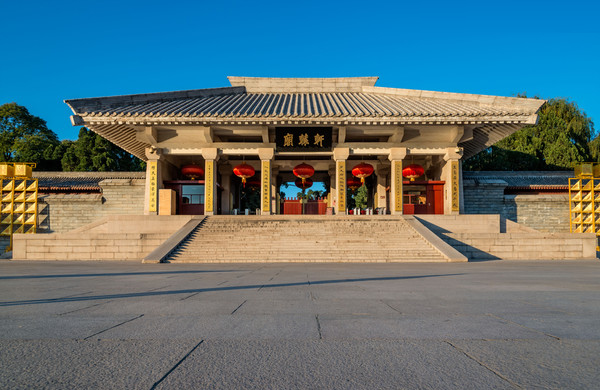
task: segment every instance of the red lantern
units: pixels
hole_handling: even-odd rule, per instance
[[[364,184],[365,178],[369,176],[373,173],[374,169],[372,165],[365,163],[360,163],[352,169],[352,174],[357,177],[361,179],[361,185]]]
[[[195,164],[188,164],[190,165],[186,165],[181,168],[181,174],[193,180],[197,180],[198,179],[204,175],[204,170],[199,166]]]
[[[256,189],[260,188],[261,184],[260,180],[250,180],[249,179],[248,184],[252,189]]]
[[[352,177],[347,180],[347,186],[353,191],[360,187],[362,184],[362,182],[355,177]]]
[[[250,177],[254,176],[255,172],[254,168],[246,163],[241,164],[234,167],[233,172],[234,174],[242,179],[242,183],[245,189],[245,187],[246,179]]]
[[[402,175],[407,178],[411,181],[413,181],[424,174],[424,168],[421,166],[417,164],[412,164],[405,167],[402,171]]]
[[[295,186],[299,188],[304,189],[310,188],[313,184],[313,180],[311,179],[305,179],[303,182],[303,180],[299,178],[295,180]]]
[[[305,182],[307,178],[313,176],[315,171],[313,167],[305,163],[302,163],[293,168],[293,172],[295,176],[301,178],[303,183]]]

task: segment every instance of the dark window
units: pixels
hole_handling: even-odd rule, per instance
[[[182,185],[182,199],[184,204],[204,204],[204,185]]]

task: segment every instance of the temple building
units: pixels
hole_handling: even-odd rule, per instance
[[[319,182],[324,190],[318,206],[302,208],[302,214],[343,214],[352,213],[348,200],[348,187],[358,187],[352,172],[357,169],[367,188],[369,209],[374,213],[397,214],[460,214],[466,211],[460,160],[470,157],[526,125],[534,125],[544,100],[376,87],[377,77],[327,78],[273,78],[229,77],[230,86],[222,88],[65,100],[73,111],[72,122],[74,126],[85,126],[129,152],[147,162],[144,214],[185,214],[214,215],[250,212],[264,215],[297,213],[284,194],[287,183],[299,183],[300,187],[307,186],[306,181]]]

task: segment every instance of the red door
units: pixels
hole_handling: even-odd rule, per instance
[[[443,191],[445,182],[441,181],[432,181],[410,182],[406,181],[403,188],[404,198],[403,213],[408,215],[417,214],[443,214],[444,212]]]

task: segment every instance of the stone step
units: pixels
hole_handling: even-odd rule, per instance
[[[360,220],[348,218],[336,219],[253,219],[237,219],[210,216],[206,218],[203,223],[170,255],[169,260],[176,262],[264,262],[288,261],[301,262],[309,261],[352,262],[423,261],[446,261],[445,257],[417,232],[403,219]]]

